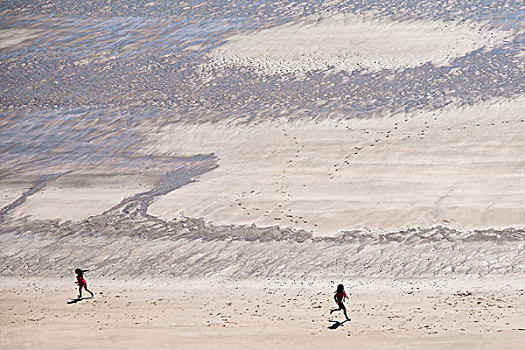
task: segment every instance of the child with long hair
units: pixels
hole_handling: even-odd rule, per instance
[[[345,307],[344,303],[343,303],[345,299],[349,299],[345,292],[343,284],[339,284],[335,293],[334,298],[335,301],[339,308],[330,310],[330,314],[331,314],[335,311],[343,310],[344,316],[345,316],[347,321],[350,321],[350,319],[347,315],[346,307]]]
[[[88,270],[84,270],[77,268],[75,270],[76,276],[77,274],[76,279],[77,279],[76,284],[78,284],[79,292],[78,299],[82,298],[82,290],[83,288],[91,294],[91,297],[95,296],[94,295],[87,287],[87,283],[83,276],[84,272],[90,271]]]

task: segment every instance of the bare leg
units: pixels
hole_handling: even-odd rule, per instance
[[[79,293],[78,298],[82,298],[82,286],[79,286]]]
[[[349,321],[350,319],[347,314],[347,313],[346,309],[343,309],[344,316],[347,318],[345,319]]]
[[[350,319],[347,314],[347,311],[345,306],[343,306],[345,305],[341,303],[340,305],[340,309],[342,309],[345,317],[348,322]]]
[[[92,298],[94,295],[87,287],[87,283],[86,285],[84,285],[85,290],[89,292],[91,295]]]
[[[331,309],[330,311],[330,315],[331,314],[336,311],[338,311],[342,309],[340,304],[339,307],[340,308],[335,309]]]

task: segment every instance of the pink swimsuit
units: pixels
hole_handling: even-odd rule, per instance
[[[87,285],[87,283],[85,279],[81,275],[77,275],[77,280],[79,287],[83,287],[83,286]]]

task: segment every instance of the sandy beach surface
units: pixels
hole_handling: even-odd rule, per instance
[[[523,0],[444,1],[293,1],[187,1],[23,0],[0,2],[0,349],[17,349],[521,349],[525,343],[525,127]],[[332,313],[334,289],[343,282],[351,299],[346,303],[351,320],[345,323],[341,312]],[[89,269],[86,277],[95,297],[76,300],[74,268]]]
[[[525,291],[523,283],[515,280],[475,279],[466,281],[435,279],[383,280],[356,279],[347,284],[350,300],[347,304],[350,321],[346,321],[340,311],[330,315],[329,310],[335,306],[331,298],[332,281],[231,281],[216,283],[209,280],[176,282],[168,280],[130,281],[93,280],[90,286],[96,296],[75,302],[75,286],[64,279],[28,279],[24,281],[3,278],[0,293],[1,306],[2,348],[11,349],[49,348],[58,349],[110,348],[121,349],[166,349],[175,347],[179,349],[230,349],[235,348],[258,349],[315,349],[333,347],[364,349],[520,349],[525,339]]]
[[[441,225],[464,229],[503,228],[523,225],[525,210],[522,204],[525,197],[525,177],[523,172],[525,141],[525,100],[520,99],[462,109],[455,108],[436,112],[405,114],[361,120],[275,122],[252,126],[212,125],[168,126],[148,135],[144,153],[161,155],[190,154],[196,151],[204,154],[213,152],[220,159],[217,170],[201,176],[199,181],[171,193],[156,201],[148,211],[153,215],[169,219],[182,215],[204,218],[218,224],[256,224],[260,226],[276,225],[304,229],[319,235],[329,235],[339,231],[355,229],[398,230],[416,225],[427,226]]]

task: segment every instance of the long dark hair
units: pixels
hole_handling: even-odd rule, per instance
[[[337,287],[337,293],[342,293],[344,292],[344,288],[343,284],[339,284]]]
[[[90,270],[83,270],[79,268],[76,268],[74,271],[76,274],[83,275],[83,273],[88,271]]]

